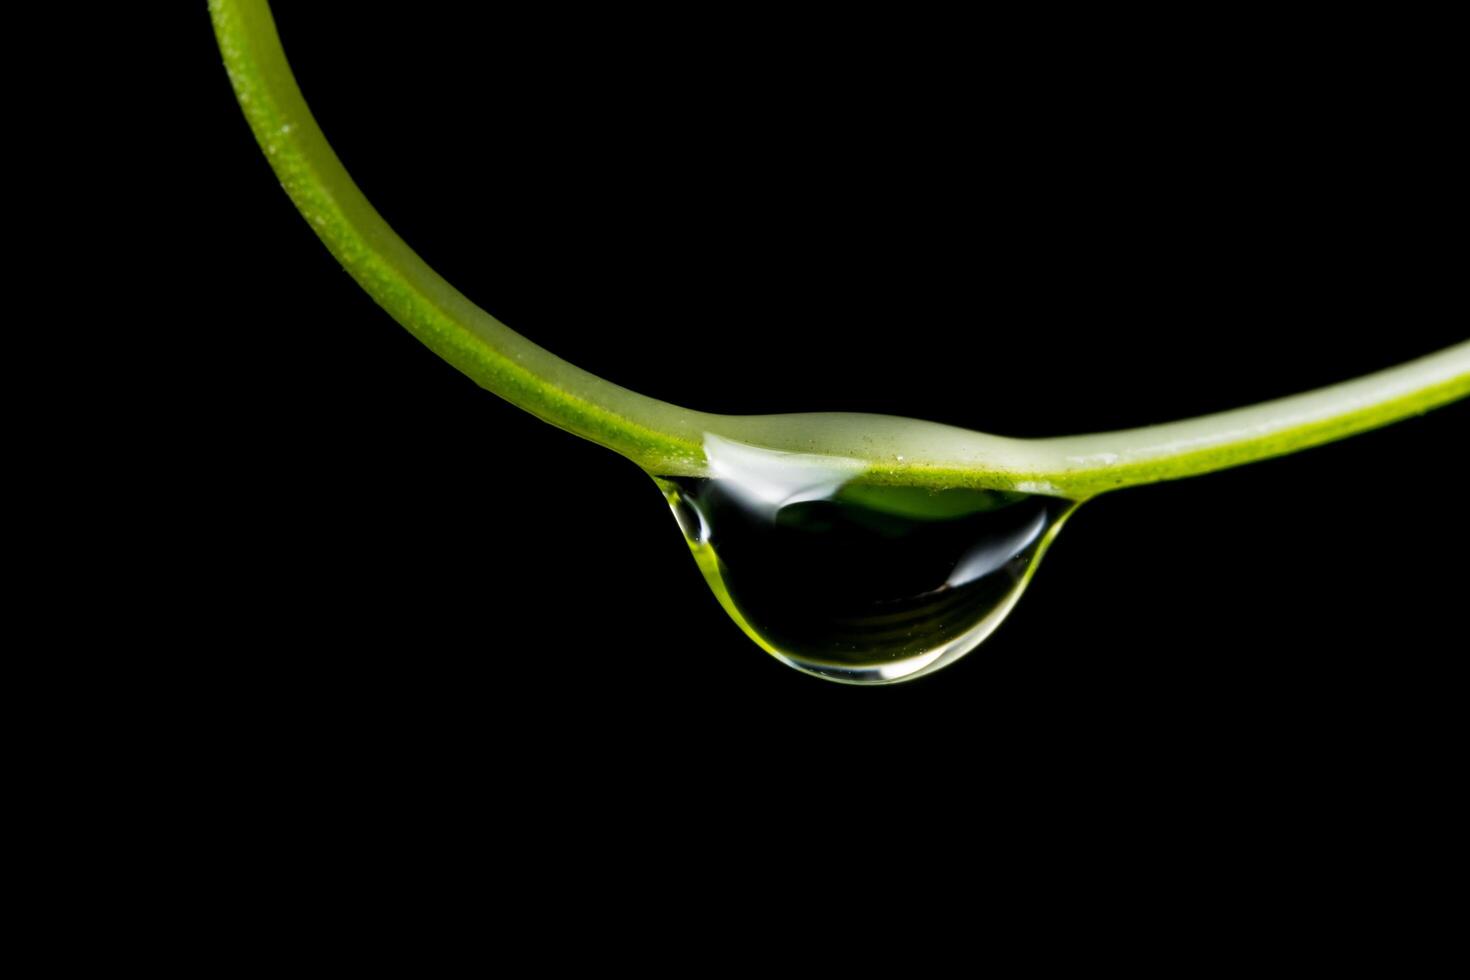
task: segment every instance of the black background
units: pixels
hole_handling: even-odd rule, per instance
[[[1463,256],[1439,236],[1464,227],[1463,158],[1442,110],[1450,66],[1433,56],[1397,59],[1325,32],[1264,32],[1219,50],[1192,29],[1140,51],[1090,42],[1087,24],[1058,35],[929,21],[645,20],[601,14],[469,15],[456,4],[421,4],[391,17],[343,3],[277,5],[286,50],[320,123],[368,197],[429,264],[504,322],[578,365],[657,398],[717,412],[870,411],[927,418],[1006,435],[1041,436],[1160,422],[1275,397],[1382,368],[1465,338]],[[505,773],[553,753],[564,772],[620,780],[693,753],[698,774],[796,765],[816,779],[903,775],[929,760],[965,786],[1013,766],[1039,781],[1118,788],[1127,774],[1206,807],[1220,787],[1252,786],[1281,801],[1311,785],[1368,786],[1432,810],[1446,745],[1462,734],[1463,556],[1470,537],[1456,474],[1470,403],[1279,461],[1099,498],[1072,519],[1009,622],[965,661],[912,684],[861,690],[800,676],[754,648],[709,596],[658,492],[629,462],[548,426],[473,386],[380,312],[321,247],[280,190],[234,103],[202,8],[175,52],[195,74],[169,90],[187,124],[178,169],[200,179],[171,225],[169,260],[192,269],[199,302],[163,328],[177,362],[161,354],[177,456],[200,475],[179,491],[208,584],[191,609],[203,706],[249,698],[256,728],[324,767]]]

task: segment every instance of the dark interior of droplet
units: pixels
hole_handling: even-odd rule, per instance
[[[775,508],[747,503],[736,488],[720,480],[674,479],[686,502],[703,515],[709,540],[720,560],[726,589],[749,623],[779,650],[802,659],[855,667],[917,656],[964,634],[1009,596],[1037,553],[1047,531],[1071,504],[1051,496],[989,495],[972,512],[955,514],[953,506],[936,507],[933,514],[918,517],[911,506],[896,509],[873,506],[872,498],[835,496]]]

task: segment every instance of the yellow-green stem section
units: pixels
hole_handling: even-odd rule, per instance
[[[353,182],[316,123],[291,73],[266,0],[209,0],[219,45],[240,105],[286,192],[330,251],[376,302],[427,346],[485,388],[550,423],[621,453],[651,472],[664,475],[707,475],[704,442],[707,433],[780,452],[833,456],[862,463],[862,482],[935,487],[969,486],[1040,492],[1082,499],[1109,489],[1209,472],[1325,443],[1415,415],[1470,394],[1470,341],[1377,374],[1272,402],[1161,426],[1055,439],[1017,440],[914,420],[859,414],[720,416],[677,407],[605,381],[541,349],[477,307],[423,262],[382,219]]]

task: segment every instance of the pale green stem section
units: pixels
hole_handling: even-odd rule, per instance
[[[391,229],[353,183],[312,116],[287,64],[266,0],[209,0],[227,70],[251,127],[288,194],[333,255],[379,304],[426,345],[485,388],[548,422],[623,454],[651,472],[666,475],[706,475],[705,436],[710,433],[776,451],[835,457],[858,462],[865,482],[938,487],[970,486],[1035,491],[1082,499],[1108,489],[1200,474],[1328,442],[1426,411],[1470,394],[1470,342],[1354,381],[1246,408],[1159,426],[1058,439],[1017,440],[895,417],[840,413],[766,416],[720,416],[679,408],[602,380],[532,343],[480,309],[425,264]]]

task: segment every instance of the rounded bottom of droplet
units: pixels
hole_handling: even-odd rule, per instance
[[[1024,590],[1023,581],[1005,601],[993,608],[988,615],[964,634],[939,647],[906,657],[900,657],[887,661],[871,661],[863,663],[836,663],[807,660],[767,647],[768,652],[778,660],[800,672],[838,683],[866,686],[888,685],[914,680],[934,672],[964,657],[987,639],[1008,615]]]
[[[955,658],[950,658],[941,662],[938,654],[928,654],[882,665],[869,665],[861,666],[805,662],[776,652],[775,658],[797,670],[823,679],[840,683],[869,686],[898,683],[922,676]]]

